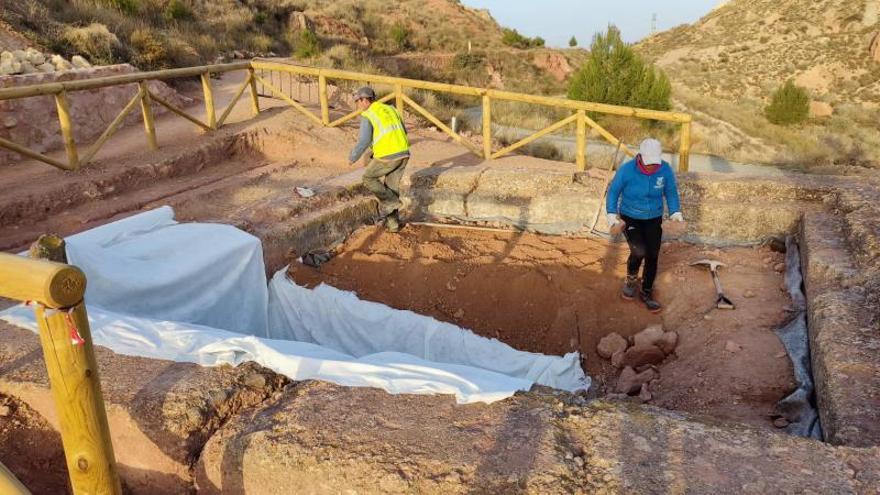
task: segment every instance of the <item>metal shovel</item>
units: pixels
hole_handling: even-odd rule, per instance
[[[706,259],[691,263],[691,266],[707,266],[710,270],[715,287],[717,296],[716,303],[716,308],[721,309],[735,309],[733,302],[724,295],[719,277],[717,271],[717,267],[726,266],[724,263],[717,261]]]

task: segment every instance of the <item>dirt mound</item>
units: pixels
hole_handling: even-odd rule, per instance
[[[68,484],[68,476],[60,434],[52,428],[44,418],[20,400],[0,393],[0,461],[35,495],[58,495],[69,493]]]
[[[707,414],[772,427],[774,403],[795,388],[790,362],[772,329],[784,321],[787,297],[779,288],[783,277],[772,267],[781,261],[779,253],[745,248],[709,251],[687,244],[666,244],[656,289],[667,310],[660,316],[649,313],[639,304],[620,299],[619,286],[625,273],[626,245],[587,240],[510,233],[409,227],[397,236],[367,227],[351,236],[333,260],[317,269],[298,264],[292,265],[291,276],[299,283],[313,286],[321,282],[356,292],[360,298],[381,302],[399,309],[407,309],[459,325],[522,350],[558,355],[578,350],[584,354],[584,365],[601,394],[615,386],[619,370],[595,352],[600,339],[612,331],[629,338],[651,324],[661,324],[681,337],[675,354],[659,366],[660,380],[652,386],[653,403],[667,408]],[[713,310],[714,290],[709,274],[687,263],[709,256],[729,263],[722,276],[726,291],[740,305],[737,311],[720,312]],[[726,349],[730,340],[743,348],[737,353]]]

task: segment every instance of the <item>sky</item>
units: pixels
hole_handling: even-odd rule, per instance
[[[530,37],[539,36],[545,39],[549,46],[560,47],[567,46],[572,34],[576,37],[581,47],[588,47],[595,32],[604,31],[609,22],[620,28],[625,41],[636,42],[650,34],[653,14],[657,14],[657,30],[662,31],[686,23],[692,23],[710,11],[721,0],[484,0],[462,0],[462,3],[470,7],[488,9],[494,18],[503,26],[517,29],[521,33]]]

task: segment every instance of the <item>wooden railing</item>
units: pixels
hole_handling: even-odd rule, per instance
[[[121,490],[100,383],[99,374],[84,300],[86,280],[82,271],[71,265],[9,254],[0,252],[0,296],[29,304],[34,309],[42,350],[57,414],[71,486],[75,494],[120,494]],[[63,243],[55,247],[55,252],[63,252]]]
[[[156,71],[68,82],[0,89],[0,100],[40,95],[55,95],[61,131],[67,154],[67,164],[0,137],[0,146],[66,170],[74,170],[89,162],[140,101],[148,144],[152,150],[158,147],[151,105],[154,101],[209,132],[222,126],[245,90],[249,89],[253,114],[259,114],[257,83],[272,96],[285,102],[318,125],[333,127],[341,125],[357,117],[361,111],[355,110],[331,121],[328,91],[330,81],[354,81],[391,87],[391,91],[379,99],[384,102],[394,99],[396,107],[402,114],[407,106],[475,154],[486,159],[496,159],[574,123],[576,139],[575,161],[579,170],[586,169],[587,127],[595,130],[601,137],[631,156],[635,153],[587,114],[605,114],[681,124],[678,170],[686,173],[689,164],[691,114],[634,108],[474,87],[305,66],[275,61],[256,59],[248,62]],[[67,92],[133,83],[140,85],[138,92],[80,160],[73,136],[72,121],[67,102]],[[519,102],[573,111],[570,115],[557,122],[497,151],[493,151],[492,130],[492,101]],[[423,90],[479,98],[482,109],[482,144],[478,146],[452,129],[407,94],[406,90]],[[148,89],[146,81],[201,76],[207,121],[202,121],[170,103]],[[279,72],[304,78],[317,78],[320,110],[317,114],[278,87],[273,79],[265,77],[266,72]],[[210,74],[246,69],[248,75],[220,117],[216,118]]]

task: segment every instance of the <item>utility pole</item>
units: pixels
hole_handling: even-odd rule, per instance
[[[651,35],[655,34],[657,30],[657,13],[653,13],[652,17],[651,28],[651,32],[650,30]]]

